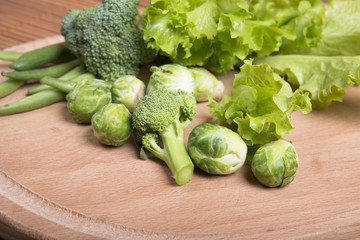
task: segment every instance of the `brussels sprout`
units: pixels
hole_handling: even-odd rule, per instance
[[[67,102],[67,106],[70,114],[76,123],[82,124],[91,122],[91,117],[100,109],[105,105],[112,102],[111,92],[110,88],[111,84],[102,80],[94,79],[84,79],[78,82],[77,82],[73,89],[67,94],[66,98]]]
[[[166,64],[159,67],[154,66],[149,69],[152,73],[150,77],[149,82],[146,89],[147,94],[155,90],[174,90],[172,91],[182,90],[188,92],[193,92],[195,85],[193,73],[187,68],[181,65],[177,64]]]
[[[126,106],[122,104],[111,103],[104,106],[97,112],[93,116],[91,120],[92,127],[94,134],[99,141],[103,144],[113,146],[119,146],[123,144],[128,140],[131,135],[131,115],[129,111]]]
[[[189,135],[188,144],[188,151],[190,156],[196,165],[203,170],[211,174],[224,175],[233,173],[243,166],[247,152],[247,146],[238,134],[225,127],[216,124],[208,123],[202,123],[194,128]]]
[[[255,153],[251,163],[251,168],[253,173],[258,180],[264,185],[269,187],[273,187],[284,186],[292,182],[295,176],[298,166],[298,157],[294,146],[289,142],[281,139],[276,141],[270,142],[260,147]]]
[[[207,101],[209,96],[210,96],[216,101],[220,101],[222,98],[224,94],[224,84],[215,77],[214,75],[204,68],[200,68],[196,67],[197,68],[191,68],[192,73],[193,72],[195,79],[195,87],[194,91],[197,101],[201,102],[202,101]]]
[[[130,75],[124,75],[119,78],[113,82],[111,91],[112,93],[113,102],[115,103],[124,104],[130,112],[134,111],[138,102],[140,98],[144,97],[145,93],[145,86],[144,82],[134,76]]]
[[[217,101],[221,100],[223,96],[224,92],[224,86],[222,82],[217,79],[214,75],[204,68],[188,68],[178,64],[172,63],[174,64],[166,64],[159,67],[151,67],[151,72],[153,72],[150,77],[148,85],[146,91],[147,94],[155,90],[174,90],[172,91],[182,90],[190,93],[194,93],[195,97],[198,102],[207,101],[209,96],[211,96]]]

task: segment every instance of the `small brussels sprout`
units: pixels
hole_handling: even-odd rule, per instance
[[[146,91],[147,94],[155,90],[163,89],[176,91],[178,90],[182,90],[187,92],[194,93],[195,97],[198,102],[207,101],[209,96],[213,97],[213,99],[217,101],[221,100],[224,94],[224,87],[223,83],[216,78],[213,74],[204,68],[196,67],[198,68],[188,68],[181,65],[173,63],[174,64],[166,64],[159,67],[151,67],[152,74],[150,77],[148,85]]]
[[[202,123],[194,128],[189,135],[188,144],[188,151],[191,158],[198,167],[207,172],[212,174],[223,175],[231,174],[243,166],[247,152],[247,146],[238,134],[225,127],[216,124],[208,123]]]
[[[123,104],[127,107],[130,112],[134,111],[138,102],[140,98],[144,97],[145,93],[145,86],[144,82],[134,76],[130,75],[124,75],[119,78],[113,82],[111,91],[112,93],[113,102],[116,103]]]
[[[67,102],[67,106],[70,114],[76,123],[82,124],[91,122],[91,117],[100,109],[106,104],[111,103],[112,99],[110,90],[111,84],[105,81],[96,79],[84,79],[78,82],[77,82],[73,89],[67,94],[66,98]]]
[[[129,111],[126,106],[122,104],[111,103],[104,106],[97,112],[93,116],[91,121],[92,127],[94,134],[99,141],[103,144],[113,146],[120,146],[128,140],[131,135],[131,115]]]
[[[258,180],[264,185],[270,187],[279,187],[284,186],[292,182],[295,177],[296,172],[298,167],[298,157],[294,146],[289,142],[281,139],[276,141],[265,144],[258,149],[255,153],[251,163],[251,168],[253,173]]]
[[[207,101],[209,96],[211,96],[215,101],[219,101],[223,98],[224,92],[224,84],[220,81],[210,72],[204,68],[200,68],[196,67],[197,68],[191,68],[192,73],[193,72],[195,79],[195,87],[194,91],[196,98],[198,102]]]
[[[152,73],[150,77],[149,82],[146,89],[147,94],[155,90],[163,89],[176,91],[181,90],[188,92],[193,92],[195,87],[194,78],[193,74],[188,68],[178,64],[166,64],[159,67],[154,66],[149,69]]]

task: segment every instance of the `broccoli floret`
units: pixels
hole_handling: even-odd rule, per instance
[[[144,153],[143,148],[147,150],[158,158],[163,160],[169,167],[178,185],[182,185],[186,183],[192,178],[194,167],[186,149],[184,139],[184,128],[190,124],[196,113],[196,97],[191,93],[180,91],[175,91],[155,90],[140,100],[133,114],[133,125],[135,137],[141,141],[142,145],[141,153]]]
[[[82,11],[73,9],[67,12],[62,21],[61,32],[65,39],[71,52],[82,60],[87,70],[98,77],[105,80],[114,80],[123,75],[137,75],[141,64],[151,61],[151,55],[155,56],[155,51],[149,52],[143,39],[143,34],[141,30],[136,27],[137,7],[139,0],[103,0],[102,4],[100,4]]]

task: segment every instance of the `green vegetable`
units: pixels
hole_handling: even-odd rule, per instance
[[[282,187],[287,185],[293,181],[295,177],[298,166],[298,157],[295,149],[293,145],[287,141],[281,139],[276,141],[268,143],[259,148],[256,152],[252,160],[251,164],[251,168],[253,173],[258,180],[264,185],[270,187]]]
[[[185,147],[184,137],[184,133],[183,129],[190,124],[196,112],[196,99],[192,94],[182,91],[173,91],[157,90],[150,93],[140,100],[133,114],[133,126],[135,137],[142,145],[141,156],[146,157],[143,150],[145,149],[158,158],[163,160],[170,169],[178,185],[182,185],[190,181],[193,175],[193,171],[194,167]]]
[[[2,75],[11,78],[19,80],[39,80],[44,76],[59,77],[69,71],[75,67],[79,65],[79,60],[76,59],[69,62],[64,63],[51,66],[44,68],[39,69],[35,69],[24,71],[2,72]]]
[[[84,73],[72,79],[59,78],[55,78],[47,76],[43,77],[41,80],[45,87],[46,86],[60,90],[65,93],[69,93],[76,85],[79,82],[84,80],[88,80],[95,79],[95,76],[89,73]]]
[[[23,54],[22,52],[8,51],[0,50],[0,60],[10,61],[14,61],[18,59]]]
[[[82,66],[77,66],[69,71],[63,75],[58,78],[61,80],[67,80],[65,81],[76,79],[80,76],[86,74],[84,69]],[[44,84],[40,84],[40,85],[33,87],[28,90],[28,95],[31,95],[44,90],[50,89],[53,88],[48,85]],[[48,76],[44,76],[42,79],[45,77],[50,77]],[[94,76],[93,78],[95,78]]]
[[[76,123],[81,124],[91,123],[91,119],[94,114],[104,106],[112,102],[111,89],[111,83],[99,79],[95,79],[91,76],[85,77],[80,76],[78,81],[67,81],[49,77],[44,77],[41,82],[55,88],[64,93],[67,93],[66,97],[68,110],[73,119]]]
[[[224,87],[222,82],[218,81],[216,77],[211,73],[207,70],[203,68],[188,68],[178,64],[166,64],[159,67],[154,66],[150,68],[151,74],[146,90],[146,93],[149,93],[153,91],[162,89],[174,91],[180,90],[185,91],[190,93],[194,93],[195,97],[198,102],[207,101],[209,96],[211,96],[215,99],[220,101],[223,96],[224,92]]]
[[[68,52],[66,43],[56,43],[58,44],[49,45],[30,51],[27,52],[23,54],[11,64],[10,63],[10,67],[18,71],[30,70],[39,67],[56,60],[63,56],[66,52],[67,50]]]
[[[193,73],[195,81],[195,86],[194,93],[198,102],[207,101],[209,97],[212,97],[215,101],[219,101],[223,98],[224,92],[224,84],[215,77],[214,75],[204,68],[194,67],[195,68],[191,68],[191,72]]]
[[[81,124],[87,123],[91,123],[91,117],[100,109],[107,104],[111,103],[112,100],[110,88],[111,87],[109,83],[102,80],[94,79],[84,79],[79,81],[66,96],[67,103],[67,107],[70,114],[75,122]]]
[[[288,46],[312,47],[317,45],[320,39],[323,10],[321,6],[321,1],[294,1],[264,0],[260,1],[234,0],[221,1],[213,0],[202,0],[198,1],[188,0],[152,0],[150,4],[144,8],[142,20],[139,27],[144,31],[144,39],[148,42],[148,46],[169,57],[173,62],[188,66],[202,66],[213,69],[217,73],[221,74],[226,72],[250,55],[266,56],[279,50],[283,42]]]
[[[273,19],[273,15],[276,16],[277,25],[285,38],[282,39],[281,48],[297,48],[308,49],[313,48],[319,45],[321,41],[323,19],[324,15],[324,7],[320,4],[322,4],[321,0],[316,0],[304,1],[300,0],[292,1],[294,0],[280,1],[273,0],[269,1],[260,1],[259,5],[264,5],[266,13],[264,14]]]
[[[348,0],[349,1],[332,1],[332,3],[328,3],[324,6],[325,12],[323,19],[323,22],[321,36],[321,40],[318,45],[312,48],[305,49],[292,46],[283,46],[281,49],[281,53],[290,54],[305,54],[310,55],[333,56],[353,56],[360,55],[360,45],[358,44],[360,36],[360,25],[358,24],[360,20],[360,2]]]
[[[166,64],[159,67],[155,66],[151,67],[150,70],[152,73],[149,80],[146,90],[147,94],[153,91],[162,89],[174,91],[180,90],[192,93],[195,87],[195,81],[193,73],[186,67],[179,64]]]
[[[40,108],[47,106],[51,104],[65,100],[65,94],[58,90],[45,90],[40,92],[26,97],[18,101],[8,104],[1,106],[0,107],[0,116],[3,115],[8,115],[12,114],[21,113],[34,110]]]
[[[252,65],[251,62],[246,62],[241,68],[240,73],[236,74],[232,90],[230,96],[225,96],[220,104],[210,99],[210,113],[213,115],[213,119],[219,123],[225,123],[233,127],[237,126],[237,132],[248,146],[263,144],[281,138],[292,131],[293,127],[290,120],[291,115],[294,111],[299,110],[304,113],[311,112],[311,105],[308,93],[303,93],[299,90],[293,92],[289,84],[277,74],[266,64],[258,65]]]
[[[142,36],[142,31],[136,28],[137,6],[140,0],[103,0],[102,4],[100,4],[82,11],[78,10],[70,10],[64,17],[62,21],[61,32],[65,39],[71,52],[82,59],[86,68],[89,72],[102,79],[107,80],[115,80],[122,75],[137,75],[141,64],[151,61],[155,57],[155,52],[148,50]]]
[[[245,143],[238,134],[227,128],[216,124],[208,123],[203,123],[196,126],[190,133],[187,146],[190,157],[197,166],[208,173],[214,174],[225,175],[233,173],[242,167],[245,161],[247,153],[247,147]]]
[[[26,97],[22,99],[6,105],[0,107],[0,115],[6,115],[25,112],[34,110],[43,107],[65,100],[65,94],[58,90],[52,88],[47,85],[41,85],[29,90],[30,96]],[[4,96],[14,91],[24,84],[25,80],[9,79],[8,80],[0,84],[0,96]],[[80,69],[75,67],[63,75],[62,78],[69,79],[76,76],[75,72],[79,73]],[[51,77],[44,77],[47,78],[53,78]],[[30,70],[26,72],[33,71]]]
[[[145,84],[139,79],[134,76],[128,75],[124,75],[119,78],[113,82],[111,90],[113,102],[115,103],[124,104],[130,112],[133,112],[135,109],[140,98],[141,99],[145,94]]]
[[[360,84],[360,56],[336,56],[332,57],[324,56],[288,55],[278,55],[276,56],[271,56],[254,60],[254,64],[267,64],[280,74],[282,75],[286,75],[288,81],[294,86],[304,92],[309,92],[311,98],[312,104],[314,108],[326,107],[333,101],[339,101],[341,102],[345,94],[345,88],[352,86],[356,84]]]
[[[111,103],[104,106],[92,116],[91,123],[94,134],[99,141],[103,144],[113,146],[121,146],[130,138],[131,134],[131,115],[128,109],[122,104]]]
[[[12,79],[7,79],[7,80],[1,83],[0,84],[0,98],[4,97],[10,94],[16,90],[23,85],[24,85],[25,82],[20,80]]]
[[[76,82],[64,80],[47,76],[46,76],[41,79],[41,83],[45,85],[59,90],[65,93],[69,93],[76,85]],[[84,80],[88,80],[87,78]]]

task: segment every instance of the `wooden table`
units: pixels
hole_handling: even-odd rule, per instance
[[[210,176],[196,169],[193,179],[183,187],[175,186],[166,167],[161,162],[154,160],[143,161],[138,159],[138,151],[131,141],[120,148],[103,147],[94,137],[89,126],[77,126],[69,116],[64,102],[24,114],[0,117],[0,237],[7,239],[355,239],[360,237],[360,146],[360,88],[349,88],[343,103],[334,103],[329,107],[306,115],[296,112],[291,119],[296,129],[286,138],[293,141],[300,157],[300,166],[295,179],[289,186],[278,189],[265,188],[256,181],[247,165],[234,174],[226,177]],[[62,15],[70,8],[88,7],[101,2],[89,0],[77,1],[60,0],[56,1],[44,0],[0,0],[0,49],[11,47],[16,50],[24,51],[63,40],[58,34]],[[211,121],[207,106],[204,102],[198,106],[198,113],[193,123],[185,131],[186,138],[193,127],[202,122]],[[0,100],[0,104],[5,104],[25,96],[28,85],[11,95]],[[234,73],[230,72],[218,78],[224,82],[229,93]],[[7,69],[8,63],[0,62],[0,69]],[[146,73],[140,77],[147,77]]]

